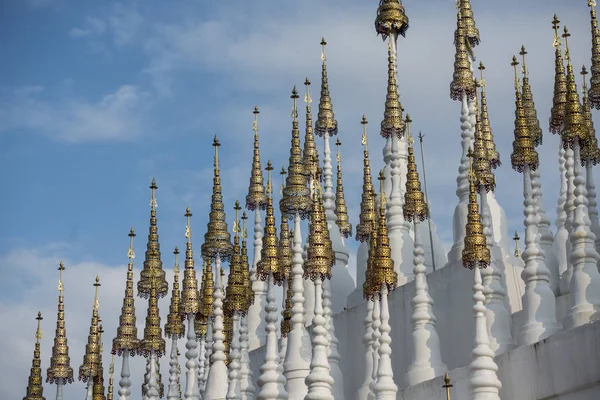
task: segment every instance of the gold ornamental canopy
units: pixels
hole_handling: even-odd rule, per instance
[[[241,229],[239,217],[239,212],[242,208],[237,200],[234,207],[235,213],[235,217],[233,229],[234,237],[233,252],[229,266],[229,274],[226,289],[226,295],[224,303],[224,312],[229,318],[235,313],[244,315],[247,303],[247,290],[245,284],[240,243],[240,235]]]
[[[147,313],[144,330],[144,336],[140,343],[138,351],[139,354],[147,358],[148,358],[153,351],[157,358],[163,357],[161,356],[165,354],[165,340],[162,335],[160,315],[158,305],[158,298],[155,294],[156,290],[156,285],[155,281],[152,281],[151,286],[151,292],[148,305]]]
[[[26,395],[22,400],[45,400],[43,394],[43,390],[41,370],[40,347],[40,341],[42,338],[41,324],[42,316],[39,311],[36,318],[37,322],[37,327],[35,335],[36,341],[32,363],[26,391]]]
[[[381,123],[381,136],[388,139],[392,134],[396,134],[398,138],[403,136],[405,129],[405,124],[402,115],[403,109],[400,102],[396,77],[396,68],[395,57],[393,53],[392,41],[388,46],[388,77],[386,98],[384,112],[384,117]]]
[[[86,382],[96,376],[101,368],[100,361],[100,352],[101,344],[99,336],[99,308],[100,304],[99,299],[99,287],[101,286],[99,277],[97,275],[94,282],[95,292],[93,309],[87,345],[82,364],[79,369],[79,380]]]
[[[182,283],[181,301],[180,312],[184,315],[186,315],[198,313],[199,309],[200,296],[198,288],[198,282],[194,265],[195,267],[192,244],[192,239],[191,220],[192,214],[188,206],[184,215],[187,219],[185,232],[186,242],[186,253],[184,275]]]
[[[321,87],[318,117],[315,126],[315,133],[322,138],[324,135],[335,136],[338,132],[338,124],[335,118],[332,105],[329,88],[327,73],[325,48],[326,44],[325,38],[323,37],[320,43],[322,48],[321,58],[322,62],[322,70]]]
[[[292,242],[287,218],[284,217],[286,216],[282,214],[280,226],[279,250],[278,254],[279,256],[279,267],[281,270],[284,277],[287,277],[290,273],[292,266],[292,260],[293,256],[292,247]],[[285,183],[285,179],[286,171],[284,166],[279,174],[282,176],[282,193]]]
[[[588,5],[590,8],[591,25],[592,47],[591,51],[592,55],[591,74],[589,94],[590,107],[597,109],[600,109],[600,32],[595,8],[597,4],[596,0],[588,0]]]
[[[565,70],[561,47],[562,43],[559,33],[560,22],[555,13],[552,23],[554,35],[553,45],[555,49],[555,74],[553,94],[553,101],[549,123],[549,131],[555,134],[560,134],[563,129],[566,109],[567,95],[567,86]]]
[[[485,67],[481,61],[478,68],[480,70],[480,74],[481,100],[480,113],[481,129],[486,150],[489,163],[492,170],[496,169],[497,167],[501,166],[501,162],[499,152],[497,151],[491,126],[488,113],[486,93],[486,82],[484,78],[484,73]]]
[[[475,84],[471,64],[470,57],[468,53],[465,19],[463,17],[461,8],[459,7],[457,18],[457,28],[455,32],[455,46],[456,48],[454,66],[453,79],[450,84],[450,96],[452,100],[462,101],[463,95],[470,99],[475,98]]]
[[[519,54],[522,56],[522,96],[523,106],[528,127],[534,139],[534,145],[537,146],[543,143],[543,133],[537,116],[537,112],[535,108],[535,104],[533,99],[533,95],[529,81],[529,73],[526,62],[526,56],[528,53],[523,45]]]
[[[456,5],[460,12],[463,22],[464,30],[464,34],[468,45],[472,48],[476,47],[480,42],[480,36],[479,31],[476,26],[474,15],[471,7],[470,0],[458,0]]]
[[[174,251],[175,261],[173,269],[174,274],[172,291],[171,302],[169,308],[169,313],[167,317],[167,321],[164,327],[165,336],[169,338],[182,338],[185,333],[185,327],[183,321],[184,316],[181,310],[182,297],[180,292],[179,283],[179,275],[180,271],[179,264],[179,250],[176,246]],[[197,280],[196,282],[196,288],[197,286]]]
[[[306,104],[306,123],[304,145],[303,153],[304,175],[310,177],[314,175],[319,166],[318,153],[314,139],[312,116],[311,107],[312,99],[310,93],[309,87],[311,83],[307,76],[304,83],[306,90],[304,101]]]
[[[253,157],[248,195],[246,197],[246,208],[252,211],[256,209],[264,210],[267,202],[263,180],[263,175],[260,158],[260,152],[258,128],[258,120],[259,110],[257,106],[255,106],[253,113],[255,117],[253,124],[254,138],[254,142]]]
[[[375,201],[375,194],[372,182],[368,148],[367,127],[368,122],[365,115],[363,115],[361,123],[363,125],[362,144],[364,148],[363,186],[360,208],[360,214],[359,223],[356,228],[356,240],[363,242],[367,241],[373,229],[373,225],[376,220]]]
[[[345,199],[344,192],[342,175],[341,154],[340,148],[342,144],[338,136],[336,143],[337,151],[336,157],[337,165],[337,179],[336,186],[335,209],[335,214],[337,218],[336,223],[340,231],[341,235],[345,238],[352,236],[352,225],[349,220],[348,211]]]
[[[583,165],[590,163],[592,165],[597,165],[600,161],[600,150],[598,147],[598,141],[591,113],[591,107],[589,95],[589,91],[587,85],[586,76],[588,73],[584,65],[581,72],[583,82],[582,89],[582,98],[583,116],[589,132],[589,139],[586,143],[586,145],[581,148],[581,159]]]
[[[241,235],[242,239],[241,256],[241,260],[240,260],[243,272],[244,281],[244,285],[246,292],[246,301],[244,309],[243,316],[249,310],[250,305],[254,304],[254,293],[252,287],[252,283],[250,277],[250,268],[248,255],[247,250],[247,233],[246,222],[248,218],[245,211],[244,211],[241,218],[242,220],[242,230]]]
[[[421,189],[421,185],[414,154],[413,146],[414,140],[410,132],[410,118],[407,114],[407,130],[408,152],[408,158],[405,199],[403,209],[404,219],[410,222],[414,220],[424,221],[429,215],[428,205],[425,201],[424,194]]]
[[[386,40],[388,36],[400,34],[404,37],[406,32],[409,27],[409,19],[405,12],[404,6],[402,4],[401,0],[380,0],[375,21],[375,28],[378,35],[381,35],[383,40]]]
[[[488,153],[483,135],[481,116],[477,111],[476,116],[476,123],[474,135],[473,152],[473,168],[475,172],[476,184],[478,191],[484,190],[487,192],[495,190],[495,176],[492,171]],[[476,91],[475,105],[476,109],[478,106],[478,95]],[[479,88],[479,81],[476,79],[476,88]]]

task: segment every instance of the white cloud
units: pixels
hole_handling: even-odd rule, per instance
[[[131,7],[123,5],[122,3],[117,3],[113,5],[112,12],[108,19],[114,43],[118,46],[122,46],[130,44],[134,42],[144,21],[144,19],[137,10]]]
[[[16,129],[24,129],[44,133],[57,140],[72,142],[101,141],[110,140],[130,140],[146,133],[147,112],[151,104],[148,94],[133,85],[123,85],[114,92],[104,95],[98,102],[91,102],[70,98],[54,102],[40,100],[35,96],[42,91],[41,87],[18,89],[5,106],[8,119],[3,130]]]
[[[98,19],[90,17],[87,17],[83,28],[75,27],[69,31],[69,36],[76,38],[86,37],[93,36],[99,36],[105,33],[106,29],[106,23]]]

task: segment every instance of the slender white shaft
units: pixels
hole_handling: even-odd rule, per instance
[[[131,385],[130,376],[131,375],[129,367],[129,350],[127,349],[123,352],[122,357],[121,378],[119,382],[119,388],[118,392],[119,396],[119,400],[129,400],[131,392],[130,389]]]
[[[336,400],[344,400],[344,377],[340,365],[341,357],[338,348],[339,342],[335,333],[335,328],[332,317],[331,296],[331,283],[329,280],[325,280],[322,284],[323,293],[322,291],[324,316],[326,321],[326,325],[328,345],[328,359],[330,367],[330,373],[334,381],[332,389],[332,393]]]
[[[157,363],[155,351],[151,349],[149,361],[150,367],[150,379],[148,385],[148,390],[146,396],[148,400],[159,400],[159,388],[157,380]]]
[[[597,204],[596,194],[596,190],[593,173],[593,166],[589,159],[586,163],[586,184],[588,204],[588,212],[591,224],[591,229],[595,236],[596,236],[595,241],[596,250],[600,252],[600,225]]]
[[[184,396],[186,400],[198,400],[200,399],[197,381],[197,364],[196,360],[198,356],[195,329],[194,327],[195,323],[195,314],[190,312],[187,316],[188,326],[186,348],[187,350],[185,356],[187,360],[186,365],[187,369],[186,378],[186,388]]]
[[[150,379],[151,368],[150,364],[150,360],[148,357],[146,360],[146,364],[144,377],[144,381],[142,385],[142,398],[143,400],[147,400],[148,398],[147,396]]]
[[[229,370],[229,384],[227,396],[227,400],[241,400],[241,391],[239,371],[241,366],[240,361],[241,357],[239,340],[240,316],[237,312],[233,314],[232,321],[232,331],[231,348]]]
[[[254,400],[256,396],[256,389],[253,383],[253,374],[250,368],[250,364],[248,350],[248,337],[247,316],[241,317],[240,338],[241,357],[240,374],[240,380],[241,400]]]
[[[206,340],[204,335],[200,338],[199,347],[199,352],[198,373],[197,371],[198,379],[198,387],[201,399],[203,398],[206,379],[205,381],[205,374],[206,352]]]
[[[372,330],[373,328],[372,337],[372,349],[373,366],[370,386],[370,394],[368,400],[375,399],[375,393],[376,395],[375,386],[377,381],[377,377],[379,361],[379,352],[381,332],[380,333],[381,319],[381,311],[379,295],[375,295],[373,302],[373,315]]]
[[[389,323],[388,289],[386,285],[382,285],[381,292],[381,323],[380,330],[381,334],[379,352],[379,356],[377,372],[377,381],[375,385],[376,400],[395,400],[398,388],[394,381],[393,371],[392,367],[391,358],[392,351],[390,346],[392,341],[390,334],[391,330]]]
[[[574,191],[575,187],[574,180],[575,176],[574,171],[575,167],[574,158],[574,153],[572,148],[567,148],[565,151],[565,165],[566,169],[565,174],[567,182],[567,193],[565,207],[566,217],[564,225],[568,235],[571,236],[573,228],[573,222],[575,207],[574,203],[575,197]],[[567,267],[562,276],[561,281],[561,292],[565,293],[569,293],[570,289],[570,283],[573,272],[573,268],[571,258],[572,244],[570,240],[566,240],[566,246],[565,263]]]
[[[177,335],[174,334],[172,338],[171,350],[169,363],[170,367],[169,372],[170,374],[169,379],[169,383],[167,395],[167,400],[180,400],[179,383],[179,376],[177,344]]]
[[[63,379],[58,379],[57,382],[56,400],[63,400],[63,393],[64,383]]]
[[[254,303],[250,305],[248,312],[248,326],[249,334],[248,345],[250,351],[261,346],[265,343],[265,315],[263,314],[266,301],[266,289],[265,282],[256,278],[256,272],[257,264],[261,257],[261,252],[263,244],[262,240],[263,234],[262,219],[260,209],[256,208],[255,212],[253,244],[254,248],[252,266],[250,276],[252,287],[254,294]]]
[[[212,341],[213,333],[213,322],[210,317],[207,322],[207,332],[205,344],[205,365],[204,370],[202,392],[204,397],[204,391],[206,388],[206,384],[211,365],[210,358],[212,354],[212,347],[213,339]]]
[[[93,377],[89,377],[87,384],[86,400],[92,400],[93,390]]]
[[[364,363],[364,380],[354,400],[364,400],[368,398],[370,392],[371,394],[370,384],[372,380],[373,370],[373,306],[374,308],[373,301],[367,300],[366,304],[367,310],[365,318],[363,323],[364,327],[363,344],[365,347],[363,365]]]

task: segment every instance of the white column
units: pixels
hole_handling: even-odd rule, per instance
[[[131,375],[129,367],[129,359],[130,353],[127,349],[123,352],[122,357],[121,378],[119,382],[119,387],[120,387],[118,392],[119,396],[119,400],[129,400],[131,392],[130,390],[131,384],[130,377]]]
[[[157,380],[157,372],[156,355],[153,349],[152,351],[151,349],[149,361],[150,369],[150,379],[148,384],[148,388],[146,396],[148,400],[159,400],[159,392],[158,388],[159,388]]]
[[[573,146],[574,164],[574,208],[572,229],[569,237],[572,249],[571,253],[572,275],[570,282],[569,307],[563,323],[566,330],[585,324],[598,317],[598,313],[594,314],[600,302],[600,275],[597,265],[600,260],[600,256],[595,248],[595,237],[590,228],[590,220],[588,214],[588,203],[586,187],[581,165],[579,140],[575,139]]]
[[[207,333],[205,343],[205,363],[203,380],[202,391],[204,397],[204,391],[206,388],[206,384],[211,365],[210,358],[212,354],[213,332],[213,322],[211,318],[208,318],[207,323]]]
[[[216,269],[215,274],[215,284],[213,308],[213,315],[214,327],[212,345],[212,353],[210,357],[211,364],[207,381],[203,400],[220,400],[226,398],[228,383],[227,365],[225,364],[226,358],[224,351],[225,347],[223,342],[225,338],[223,331],[224,327],[223,322],[223,293],[220,272],[220,266],[221,262],[220,257],[217,253],[215,265]]]
[[[180,397],[178,381],[179,370],[178,367],[177,340],[177,334],[173,334],[172,339],[170,358],[169,366],[170,364],[169,372],[170,374],[169,379],[169,383],[167,395],[167,400],[180,400]]]
[[[336,400],[344,400],[344,380],[340,365],[341,357],[338,350],[338,346],[339,342],[335,333],[335,329],[332,316],[331,303],[330,281],[326,279],[322,285],[323,292],[322,296],[324,315],[326,321],[326,325],[328,346],[328,359],[330,367],[330,373],[333,380],[332,394]]]
[[[60,378],[56,380],[57,389],[56,394],[56,400],[63,400],[63,396],[64,380],[61,378]]]
[[[521,275],[525,283],[525,292],[522,297],[523,301],[522,324],[517,338],[520,345],[528,345],[549,337],[561,328],[556,319],[556,299],[550,283],[550,272],[546,266],[544,249],[540,245],[540,235],[538,231],[538,216],[536,212],[537,204],[533,196],[531,173],[529,166],[525,166],[523,172],[524,194],[525,235],[524,239],[525,247],[521,257],[526,265]]]
[[[597,205],[595,184],[593,174],[593,167],[592,163],[588,161],[586,164],[586,184],[588,204],[588,212],[591,223],[591,230],[596,237],[595,242],[596,250],[600,252],[600,225]]]
[[[357,393],[355,400],[367,400],[371,393],[370,384],[372,380],[373,370],[373,334],[373,301],[367,299],[367,312],[363,324],[365,333],[363,337],[363,343],[365,347],[363,364],[365,369],[365,371],[363,383]]]
[[[254,294],[254,302],[250,307],[248,313],[248,326],[249,334],[248,345],[250,351],[261,346],[265,343],[265,333],[264,316],[263,312],[266,301],[266,287],[264,282],[256,278],[256,272],[257,264],[261,257],[263,231],[261,213],[258,207],[255,209],[254,232],[254,249],[252,267],[250,277]]]
[[[240,374],[240,378],[241,400],[255,400],[256,396],[256,389],[253,383],[253,374],[250,368],[250,364],[248,350],[248,339],[247,316],[243,316],[241,319],[240,336],[241,359]]]
[[[239,332],[240,324],[239,326],[240,317],[238,312],[234,312],[232,319],[232,333],[231,346],[229,370],[229,385],[226,400],[241,400],[241,391],[239,371],[241,366],[240,363],[241,356],[239,338]]]
[[[322,296],[322,281],[320,276],[317,276],[314,282],[315,290],[315,302],[314,315],[312,323],[312,344],[313,348],[310,366],[310,372],[305,381],[309,391],[305,397],[305,400],[334,400],[332,392],[333,379],[330,374],[330,369],[327,352],[328,343],[327,338],[326,321],[323,315]]]
[[[267,332],[265,361],[260,368],[261,374],[258,378],[258,382],[259,391],[257,397],[258,400],[275,400],[288,398],[284,388],[285,382],[285,378],[277,372],[278,348],[276,333],[277,328],[276,325],[278,319],[276,314],[277,310],[275,293],[273,281],[273,274],[269,273],[267,288],[267,301],[265,309],[266,317],[266,334]]]
[[[469,369],[469,389],[472,400],[500,400],[499,391],[502,385],[497,376],[498,367],[494,360],[495,353],[490,347],[486,323],[485,308],[482,281],[480,267],[476,265],[474,269],[475,283],[473,287],[473,297],[475,304],[473,308],[475,316],[475,346],[472,352],[472,359]]]
[[[555,222],[555,224],[557,231],[554,237],[553,248],[554,257],[556,257],[559,276],[559,279],[567,269],[567,263],[566,248],[568,240],[568,233],[565,227],[565,222],[567,218],[567,215],[565,207],[567,199],[567,187],[566,166],[565,151],[560,142],[559,144],[559,160],[560,182],[560,187],[556,212],[557,216]],[[561,293],[564,292],[562,291],[559,280],[559,288]],[[557,297],[560,293],[556,293]]]
[[[190,312],[187,316],[188,320],[188,324],[187,341],[186,345],[187,351],[185,355],[187,360],[186,365],[187,369],[186,378],[186,388],[184,396],[186,400],[198,400],[200,399],[197,383],[197,364],[196,360],[198,356],[195,329],[194,327],[195,323],[195,314]]]
[[[413,353],[412,361],[405,376],[405,382],[407,386],[413,386],[441,375],[446,371],[446,365],[442,362],[439,338],[435,326],[437,320],[433,311],[434,303],[428,291],[424,253],[421,242],[418,219],[414,219],[414,269],[416,294],[412,300],[412,314],[411,318],[413,329],[412,335]]]
[[[370,390],[368,398],[370,400],[374,400],[376,391],[375,390],[375,385],[377,381],[377,377],[379,361],[379,352],[381,332],[380,333],[381,319],[381,313],[380,300],[377,294],[374,298],[373,302],[372,343],[372,351],[373,365],[371,381],[369,386]]]
[[[567,182],[567,193],[565,205],[565,209],[566,217],[564,225],[569,238],[570,236],[572,231],[575,206],[574,205],[575,194],[574,193],[575,188],[574,179],[575,176],[574,171],[574,153],[572,148],[567,148],[565,151],[565,165],[566,169],[565,174]],[[572,244],[570,238],[566,242],[566,251],[564,257],[564,264],[566,268],[561,277],[560,287],[563,294],[569,293],[570,289],[570,283],[573,272],[571,257]]]
[[[380,329],[381,333],[379,352],[379,356],[377,372],[377,381],[375,385],[375,395],[377,400],[395,400],[398,389],[394,381],[393,372],[391,361],[391,353],[392,355],[391,344],[392,340],[390,335],[391,329],[389,322],[388,290],[386,285],[382,285],[381,292],[381,325]]]
[[[205,366],[207,357],[206,356],[206,340],[204,335],[200,338],[199,349],[199,363],[197,375],[198,375],[198,385],[200,396],[202,399],[204,395],[205,382],[206,384],[205,375]]]
[[[89,377],[87,384],[86,399],[87,400],[92,400],[93,390],[93,377]]]
[[[303,306],[304,310],[304,320],[306,326],[310,326],[314,317],[314,311],[315,303],[314,305],[315,297],[315,287],[312,281],[308,280],[303,280],[304,290],[304,302]],[[303,263],[306,262],[307,258],[308,240],[304,244],[302,255],[303,259]]]
[[[292,307],[291,330],[288,335],[286,354],[285,359],[283,363],[284,369],[283,373],[286,379],[286,389],[290,400],[300,400],[304,398],[307,393],[307,387],[305,383],[305,379],[310,371],[310,363],[312,352],[310,338],[305,327],[304,300],[303,262],[302,253],[302,238],[300,222],[300,217],[297,212],[294,221],[293,254],[291,274],[292,274],[292,287],[293,291],[292,302]]]

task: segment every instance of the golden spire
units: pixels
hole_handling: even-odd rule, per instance
[[[114,375],[114,355],[112,355],[111,362],[109,368],[109,383],[107,396],[107,400],[113,400],[114,384],[113,373]]]
[[[480,42],[480,35],[475,23],[473,12],[471,7],[470,0],[457,0],[457,7],[460,11],[461,19],[463,20],[464,32],[468,45],[472,48],[476,47]]]
[[[553,45],[555,48],[555,76],[553,102],[549,126],[549,131],[555,134],[560,134],[563,128],[566,109],[567,93],[567,87],[565,71],[562,55],[560,35],[558,31],[560,22],[555,13],[552,23],[554,31],[554,38]]]
[[[570,35],[566,26],[564,29],[563,37],[565,40],[565,58],[567,62],[567,99],[564,123],[564,128],[561,133],[561,139],[564,147],[570,147],[577,138],[581,146],[584,147],[586,141],[589,140],[589,130],[584,120],[582,107],[580,102],[574,75],[573,68],[570,57],[568,39]]]
[[[475,94],[475,84],[468,53],[465,20],[461,14],[463,8],[459,7],[457,19],[457,28],[455,32],[455,45],[456,49],[454,65],[453,79],[450,85],[450,97],[454,100],[462,101],[463,93],[470,99],[474,98]]]
[[[520,258],[519,243],[520,238],[517,232],[516,230],[513,239],[515,243],[515,249],[514,254],[516,258]]]
[[[337,182],[336,186],[335,213],[337,219],[336,223],[340,230],[340,232],[345,239],[352,235],[352,225],[349,221],[349,215],[348,217],[347,207],[344,195],[343,182],[342,177],[341,154],[340,150],[341,142],[338,136],[336,143],[337,151],[336,157],[337,167]]]
[[[394,57],[392,53],[392,43],[390,42],[388,46],[388,78],[386,99],[385,104],[384,117],[381,123],[381,136],[388,139],[394,132],[400,138],[404,134],[405,126],[402,116],[403,109],[399,99],[398,89],[396,79],[396,69]]]
[[[404,37],[409,25],[409,20],[406,14],[403,6],[401,0],[380,0],[375,21],[375,28],[378,35],[381,35],[383,40],[386,40],[388,36],[400,34]]]
[[[280,329],[282,337],[286,338],[291,330],[292,306],[293,289],[292,285],[293,277],[290,273],[286,279],[288,280],[286,296],[285,307],[282,313],[282,317]]]
[[[204,265],[201,288],[202,298],[200,309],[196,317],[199,323],[195,325],[196,336],[201,337],[207,335],[207,327],[208,319],[212,318],[213,310],[214,278],[213,277],[212,266],[209,260],[204,259]]]
[[[26,391],[26,395],[22,400],[45,400],[43,393],[40,352],[40,339],[42,338],[41,323],[42,317],[41,312],[38,312],[36,320],[37,320],[37,327],[35,335],[36,339],[34,354]]]
[[[598,22],[595,9],[596,5],[596,0],[588,0],[588,5],[590,8],[591,24],[592,46],[592,57],[590,87],[589,92],[590,104],[592,108],[600,109],[600,32],[598,26]]]
[[[583,80],[582,95],[582,106],[584,120],[589,132],[589,139],[581,149],[581,159],[583,164],[590,162],[593,166],[600,162],[600,151],[598,147],[598,143],[591,113],[591,108],[589,96],[589,91],[587,86],[586,77],[588,73],[584,65],[581,72]]]
[[[526,63],[526,54],[528,54],[523,45],[519,54],[522,56],[522,98],[523,106],[529,130],[533,136],[534,140],[534,144],[536,147],[542,143],[543,136],[541,127],[538,119],[532,92],[529,80],[529,72]]]
[[[367,263],[367,267],[365,273],[365,281],[363,285],[363,297],[368,300],[372,299],[379,290],[372,285],[373,266],[373,262],[375,258],[375,251],[377,239],[377,221],[376,219],[371,222],[372,227],[369,237],[369,243]]]
[[[408,153],[408,159],[406,183],[405,201],[403,208],[403,213],[405,220],[410,222],[416,219],[423,221],[428,217],[429,213],[428,204],[425,202],[424,195],[421,189],[421,185],[416,165],[413,147],[414,140],[410,132],[410,118],[407,114],[407,131]]]
[[[64,307],[64,299],[63,294],[64,288],[63,283],[62,274],[65,269],[62,261],[59,262],[59,278],[58,289],[59,293],[57,323],[56,331],[49,368],[47,370],[46,382],[51,384],[60,382],[65,383],[73,383],[73,369],[70,365],[69,349],[66,334]]]
[[[270,159],[266,168],[268,174],[267,187],[267,191],[268,198],[263,239],[263,246],[261,250],[261,258],[257,265],[257,277],[263,281],[267,280],[269,273],[273,273],[274,283],[281,285],[283,281],[284,276],[280,268],[278,255],[279,251],[278,245],[277,230],[275,222],[272,195],[272,185],[271,172],[273,169]]]
[[[495,176],[491,170],[491,166],[488,155],[483,136],[482,128],[481,115],[476,112],[476,123],[474,136],[473,169],[475,170],[476,186],[479,191],[482,187],[487,191],[494,190],[495,186]],[[478,97],[476,91],[475,105],[476,109],[478,106],[477,101]],[[476,84],[476,90],[479,86],[479,82],[476,78],[475,82]]]
[[[175,261],[173,269],[174,275],[171,301],[167,318],[167,322],[164,328],[165,336],[169,338],[182,338],[185,333],[185,327],[183,322],[184,316],[181,309],[182,298],[179,287],[179,275],[180,271],[179,266],[179,252],[178,247],[175,247],[174,253],[175,257]],[[193,281],[195,282],[196,292],[197,294],[197,281],[195,278],[195,270],[194,273],[194,277]],[[194,299],[198,302],[198,296]]]
[[[229,276],[228,276],[224,309],[225,315],[232,316],[234,312],[239,314],[244,312],[247,304],[247,292],[244,280],[244,267],[242,264],[242,259],[240,243],[240,236],[241,228],[239,220],[239,212],[242,208],[237,200],[234,207],[235,213],[235,217],[233,229],[234,237],[233,254],[229,266]]]
[[[100,324],[98,330],[99,351],[98,352],[98,373],[93,377],[92,394],[92,400],[105,400],[104,391],[104,374],[102,357],[103,353],[103,345],[102,336],[104,332],[102,324]]]
[[[442,386],[445,390],[446,388],[446,400],[451,400],[450,390],[453,386],[451,383],[451,381],[448,372],[446,372],[444,378],[444,385]]]
[[[315,133],[321,137],[326,134],[332,136],[338,134],[338,125],[334,115],[329,90],[326,63],[326,58],[325,47],[327,43],[323,37],[320,43],[322,47],[321,59],[322,61],[322,73],[321,88],[318,118],[315,124]]]
[[[140,343],[138,352],[145,357],[149,357],[152,350],[158,359],[165,353],[165,340],[162,336],[162,331],[160,323],[160,315],[158,305],[158,299],[154,294],[156,291],[156,284],[152,280],[151,287],[151,294],[148,305],[147,313],[144,330],[144,336]]]
[[[140,279],[137,284],[138,290],[138,295],[143,298],[147,298],[150,294],[150,286],[152,280],[157,280],[156,285],[156,292],[158,296],[163,297],[168,293],[168,285],[165,272],[162,268],[162,265],[158,233],[156,212],[157,204],[155,192],[158,188],[154,177],[150,187],[151,191],[151,210],[150,223],[147,247],[143,269],[140,275]]]
[[[464,247],[462,251],[462,263],[464,267],[471,269],[476,267],[485,268],[490,264],[490,250],[487,245],[482,226],[477,197],[475,173],[473,169],[473,152],[469,147],[468,156],[470,161],[469,176],[470,189],[466,229],[466,234],[464,240]]]
[[[293,119],[292,136],[288,169],[288,174],[286,180],[286,185],[283,190],[282,197],[279,204],[281,212],[289,218],[293,218],[297,212],[303,220],[309,215],[311,205],[310,192],[307,186],[307,182],[302,155],[302,151],[300,147],[300,139],[298,127],[298,117],[297,106],[298,92],[294,86],[291,97],[293,100],[292,121]]]
[[[290,229],[287,220],[283,214],[281,220],[280,228],[279,251],[279,258],[280,268],[284,276],[287,277],[290,273],[292,266],[292,260],[293,256],[292,247],[292,241],[290,235]],[[282,177],[282,188],[284,185],[286,172],[285,167],[282,167],[280,174]]]
[[[479,83],[481,88],[481,107],[480,111],[481,129],[486,150],[491,169],[495,169],[499,166],[501,166],[501,162],[499,154],[496,147],[489,119],[485,89],[487,85],[484,76],[485,67],[481,61],[478,68],[480,71],[480,79]]]
[[[79,369],[79,380],[86,382],[96,376],[101,367],[100,362],[100,349],[99,330],[98,326],[99,322],[99,287],[101,286],[99,277],[97,275],[94,283],[95,291],[95,295],[91,322],[86,349],[83,359],[83,362]]]
[[[306,103],[306,127],[303,154],[304,174],[308,177],[313,176],[319,165],[318,154],[314,140],[313,127],[312,121],[311,106],[312,99],[310,94],[309,87],[311,83],[307,77],[304,83],[306,88],[306,93],[303,101]]]
[[[116,336],[113,340],[112,350],[112,354],[122,355],[123,352],[129,351],[132,356],[136,354],[139,345],[138,332],[136,324],[136,317],[134,301],[133,266],[133,259],[136,257],[133,249],[133,240],[136,235],[132,227],[128,235],[130,239],[128,251],[128,266],[125,293],[123,300],[123,304]]]
[[[241,218],[242,220],[242,229],[241,234],[242,240],[241,257],[241,261],[240,261],[243,273],[244,281],[244,285],[246,292],[246,301],[244,309],[242,311],[242,315],[245,315],[249,308],[254,302],[254,293],[252,289],[252,284],[250,278],[250,268],[247,251],[247,234],[246,221],[248,218],[245,211],[244,211]]]
[[[182,283],[181,303],[180,312],[184,315],[199,312],[199,298],[198,283],[194,266],[195,265],[193,255],[191,221],[192,214],[188,206],[184,215],[187,219],[185,234],[187,240],[186,245],[186,254],[184,275]]]
[[[385,210],[386,199],[383,190],[384,173],[381,170],[379,174],[380,186],[380,202],[377,235],[374,254],[374,258],[372,262],[372,269],[371,282],[374,292],[379,293],[382,285],[386,285],[388,290],[391,291],[395,289],[398,282],[398,278],[397,274],[394,270],[394,262],[391,257],[391,247],[390,249]]]
[[[226,216],[224,209],[219,170],[219,154],[218,150],[220,143],[216,135],[214,136],[213,145],[215,149],[214,166],[213,191],[211,199],[211,210],[209,216],[209,221],[207,225],[207,231],[204,237],[205,241],[201,248],[203,258],[215,259],[218,254],[222,261],[228,261],[231,255],[232,247],[230,234],[227,227]]]
[[[363,125],[362,144],[364,147],[364,158],[363,181],[362,201],[360,207],[360,216],[359,223],[356,228],[356,240],[363,242],[368,240],[372,230],[374,221],[376,221],[375,202],[375,194],[372,182],[370,166],[368,149],[367,126],[368,122],[365,115],[363,115],[361,123]]]
[[[246,197],[246,207],[250,210],[260,209],[265,210],[267,199],[263,182],[263,176],[260,158],[259,138],[258,129],[258,117],[259,111],[257,106],[255,105],[253,113],[255,117],[253,124],[254,138],[254,149],[251,173],[249,189],[248,195]]]
[[[511,158],[512,168],[521,173],[526,165],[533,170],[537,169],[539,162],[539,157],[534,145],[534,138],[530,130],[523,106],[517,68],[519,64],[515,56],[513,56],[512,65],[514,69],[515,79],[515,91],[516,99],[514,140],[513,145],[513,152]]]
[[[309,278],[314,281],[318,276],[323,280],[331,278],[331,271],[334,261],[332,246],[325,216],[322,195],[322,190],[315,173],[311,180],[311,185],[313,196],[313,202],[309,228],[307,255],[304,268],[304,279]]]

